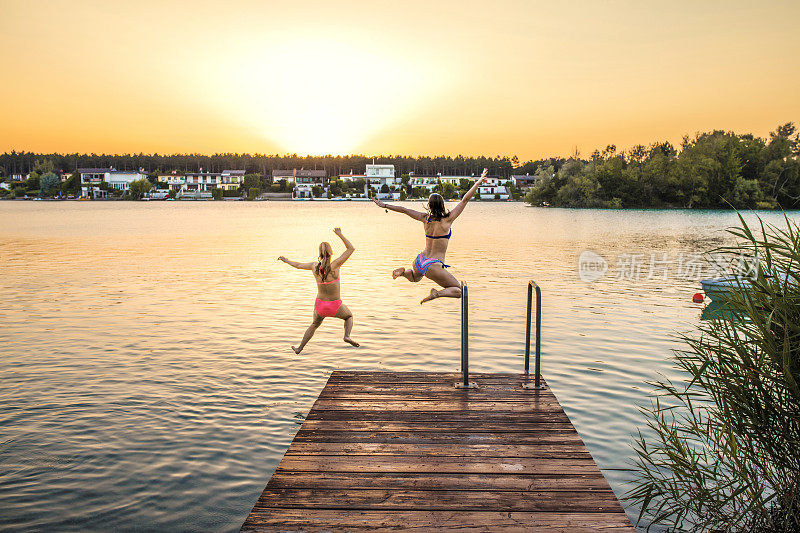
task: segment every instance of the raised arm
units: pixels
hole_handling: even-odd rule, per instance
[[[277,259],[297,269],[312,270],[316,263],[314,262],[302,263],[290,260],[289,260],[283,256],[281,256]]]
[[[338,268],[347,261],[352,254],[355,250],[355,248],[351,242],[342,234],[341,228],[338,227],[333,230],[336,235],[342,240],[346,248],[346,250],[337,258],[333,260],[331,264],[332,268]]]
[[[467,204],[474,195],[479,187],[487,177],[488,169],[484,168],[480,178],[475,183],[464,195],[461,200],[450,212],[449,218],[451,221],[456,219],[463,211]]]
[[[403,207],[385,203],[380,200],[376,197],[373,197],[372,199],[374,203],[380,207],[396,212],[404,214],[416,220],[421,221],[425,221],[428,216],[424,213],[420,212]]]

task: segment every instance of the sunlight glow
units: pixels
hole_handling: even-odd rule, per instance
[[[288,39],[268,48],[274,52],[261,52],[242,60],[241,72],[247,72],[237,84],[238,97],[227,102],[232,112],[255,132],[291,153],[306,154],[346,154],[356,149],[378,131],[387,128],[422,101],[424,92],[419,84],[411,82],[412,78],[427,75],[425,66],[412,64],[399,58],[377,53],[367,43],[357,46],[328,38]],[[253,65],[257,65],[257,72],[253,72]]]

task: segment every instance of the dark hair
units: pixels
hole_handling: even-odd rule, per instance
[[[445,203],[441,194],[434,193],[429,196],[428,205],[428,221],[438,221],[447,217],[450,213],[445,208]]]

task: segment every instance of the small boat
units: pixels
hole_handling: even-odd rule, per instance
[[[749,279],[739,276],[726,276],[724,277],[702,280],[701,283],[704,293],[713,301],[719,301],[723,299],[727,293],[740,288],[746,290],[752,289],[752,283]],[[767,276],[782,284],[797,285],[800,281],[800,277],[793,273],[792,274],[778,269],[773,269],[774,274]]]
[[[705,294],[713,301],[718,301],[723,299],[727,293],[740,288],[749,289],[751,285],[750,281],[744,278],[737,276],[728,276],[724,277],[710,279],[701,280],[701,285]]]

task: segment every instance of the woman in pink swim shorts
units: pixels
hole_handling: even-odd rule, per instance
[[[282,255],[278,259],[297,269],[311,270],[317,283],[318,293],[315,302],[312,324],[307,329],[298,347],[291,346],[296,354],[300,353],[319,327],[325,317],[334,317],[344,320],[344,341],[358,348],[358,343],[351,339],[350,335],[353,325],[353,315],[347,306],[343,304],[340,295],[340,268],[352,254],[355,249],[351,242],[343,235],[340,228],[335,228],[334,232],[344,243],[346,250],[337,258],[332,260],[332,246],[327,242],[322,242],[319,246],[319,258],[316,262],[301,263],[289,260]]]

